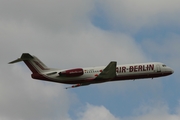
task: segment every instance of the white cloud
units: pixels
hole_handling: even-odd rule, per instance
[[[131,117],[131,119],[129,120],[149,120],[156,119],[171,120],[179,120],[180,118],[180,114],[176,112],[172,113],[171,113],[169,108],[167,104],[166,104],[161,101],[157,101],[148,105],[143,105],[138,109],[135,110],[136,116]],[[176,107],[179,108],[179,106]]]
[[[121,120],[117,118],[110,113],[110,111],[103,106],[95,106],[88,104],[87,104],[84,111],[80,113],[79,113],[78,117],[79,116],[78,120]]]
[[[154,119],[157,120],[161,119],[166,120],[179,120],[180,118],[180,113],[179,115],[178,111],[174,113],[170,113],[169,106],[161,101],[157,101],[150,104],[141,104],[143,105],[136,109],[134,109],[134,115],[126,117],[123,117],[123,118],[119,116],[115,117],[108,109],[103,106],[96,106],[88,104],[83,108],[85,108],[83,112],[79,112],[78,115],[78,120],[107,120],[105,119],[110,120],[108,119],[115,120],[150,120]],[[177,108],[179,108],[178,106]]]

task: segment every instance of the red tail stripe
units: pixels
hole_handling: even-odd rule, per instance
[[[28,60],[24,60],[24,62],[29,68],[32,72],[33,73],[39,73],[35,68],[35,67],[31,65],[31,64]]]
[[[44,66],[40,66],[42,65],[37,62],[37,61],[33,61],[35,64],[43,70],[47,70],[49,69],[42,67]]]

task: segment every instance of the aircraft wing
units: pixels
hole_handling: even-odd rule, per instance
[[[117,62],[113,61],[111,61],[107,66],[95,79],[95,80],[99,80],[106,79],[104,80],[108,79],[106,80],[110,79],[109,80],[114,78],[115,76],[116,78],[116,68]]]
[[[90,81],[93,80],[93,81],[96,80],[98,84],[98,79],[100,83],[100,80],[110,80],[116,77],[116,68],[117,62],[113,61],[111,61],[103,71],[94,79],[89,79],[90,80],[89,82],[86,83],[82,83],[78,84],[68,87],[66,87],[66,89],[73,88],[77,87],[84,86],[91,84],[92,84]]]

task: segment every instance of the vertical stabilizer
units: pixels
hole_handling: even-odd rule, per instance
[[[37,73],[41,73],[46,71],[49,70],[50,70],[47,66],[36,57],[31,55],[28,53],[23,53],[21,56],[21,58],[19,58],[11,62],[8,63],[10,64],[18,62],[24,61],[24,62],[32,72],[33,74]]]

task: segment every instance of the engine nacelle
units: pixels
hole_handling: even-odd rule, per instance
[[[77,69],[72,69],[64,71],[57,73],[60,75],[58,76],[67,77],[73,77],[80,76],[84,74],[84,72],[82,68],[75,68]]]

